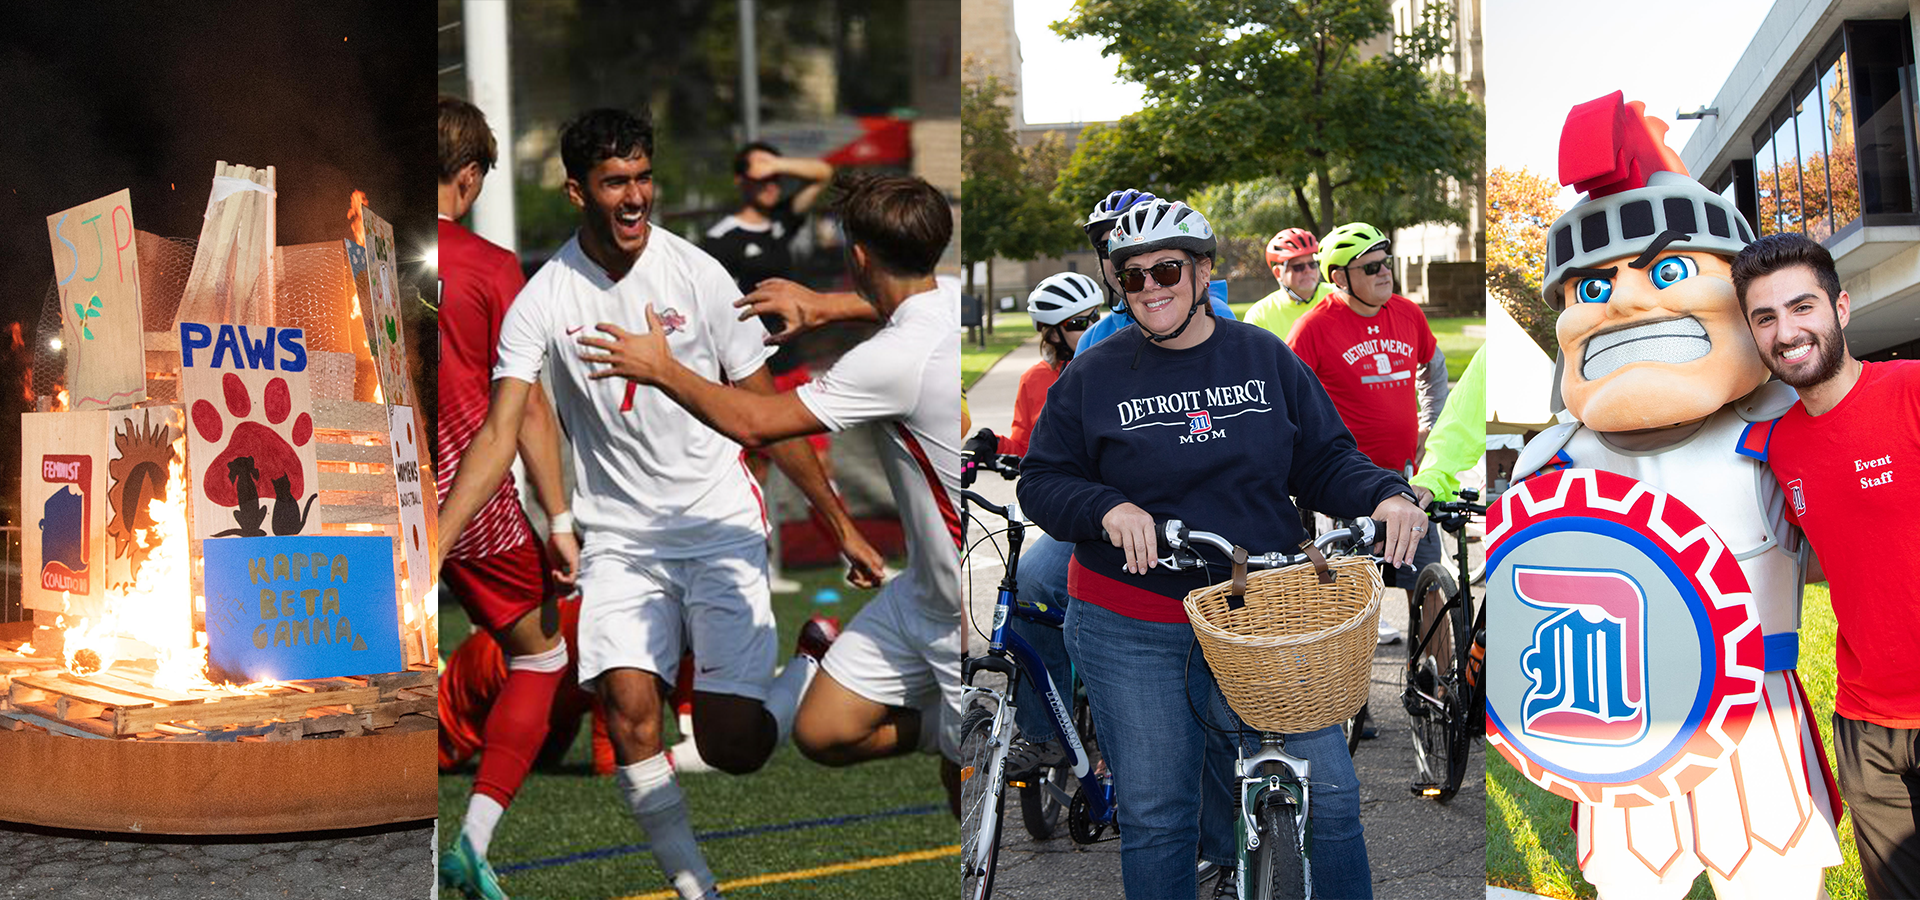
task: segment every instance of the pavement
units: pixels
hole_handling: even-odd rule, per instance
[[[1445,804],[1414,796],[1409,792],[1414,765],[1408,719],[1398,700],[1406,646],[1399,642],[1376,648],[1369,704],[1380,736],[1361,743],[1353,761],[1361,783],[1362,812],[1376,899],[1432,900],[1488,897],[1484,874],[1484,745],[1474,742],[1466,780],[1455,797]],[[1082,847],[1063,835],[1045,842],[1032,840],[1022,826],[1017,808],[1008,809],[994,892],[995,898],[1051,900],[1122,896],[1118,840]],[[980,378],[967,393],[974,428],[990,427],[1003,435],[1010,424],[1019,375],[1040,359],[1037,339],[1017,347]],[[962,571],[973,626],[968,631],[967,654],[983,653],[996,591],[1003,568],[997,556],[983,543]],[[1014,484],[989,473],[972,488],[995,504],[1014,498]],[[1403,593],[1391,588],[1382,605],[1382,620],[1406,632],[1407,612]],[[969,526],[969,544],[983,534],[977,523]]]
[[[312,900],[327,898],[418,900],[429,896],[434,887],[432,822],[418,822],[400,826],[317,833],[201,838],[185,838],[35,829],[30,826],[0,824],[0,900],[56,898],[115,900],[183,900],[217,896],[236,900]]]

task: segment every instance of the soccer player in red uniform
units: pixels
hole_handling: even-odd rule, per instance
[[[1833,721],[1835,760],[1842,797],[1853,812],[1854,833],[1869,897],[1920,897],[1920,840],[1913,811],[1920,806],[1920,624],[1920,481],[1920,360],[1863,363],[1849,354],[1843,329],[1850,320],[1850,305],[1826,248],[1799,233],[1765,236],[1742,251],[1732,266],[1733,281],[1762,359],[1776,377],[1798,390],[1800,399],[1763,434],[1750,433],[1743,446],[1761,453],[1786,492],[1788,513],[1800,527],[1818,558],[1806,580],[1827,580],[1837,624],[1837,691]]]
[[[482,757],[460,838],[441,862],[441,879],[447,886],[483,897],[504,897],[486,860],[490,838],[546,739],[551,703],[568,667],[567,646],[560,633],[553,572],[523,512],[511,476],[501,480],[472,524],[445,553],[442,582],[457,595],[475,623],[493,635],[508,654],[507,676],[485,721]],[[469,212],[496,157],[495,141],[480,111],[465,101],[443,96],[439,101],[438,257],[441,280],[438,452],[442,462],[437,485],[443,502],[466,448],[488,410],[490,376],[501,322],[524,281],[514,254],[483,239],[454,221]],[[530,404],[518,434],[521,453],[549,519],[560,577],[570,582],[577,551],[561,479],[557,424],[544,401]]]
[[[488,632],[477,631],[461,643],[448,658],[440,677],[438,696],[439,720],[439,769],[443,774],[458,768],[482,749],[485,723],[509,677],[507,656]],[[573,746],[582,717],[592,715],[592,763],[595,774],[612,776],[616,763],[598,698],[578,686],[571,651],[568,668],[555,694],[549,715],[547,737],[536,760],[540,763],[555,763]],[[559,600],[561,632],[570,651],[576,645],[580,600],[573,597]]]

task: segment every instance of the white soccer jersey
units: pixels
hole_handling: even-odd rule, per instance
[[[740,446],[706,426],[658,389],[616,377],[592,380],[589,375],[606,367],[581,361],[580,337],[597,334],[597,324],[607,321],[635,334],[648,331],[645,309],[650,304],[661,319],[673,357],[707,379],[738,381],[762,367],[773,350],[762,343],[767,331],[754,317],[740,323],[732,304],[740,295],[732,277],[709,255],[657,225],[642,256],[617,284],[580,249],[577,234],[533,276],[510,309],[502,326],[499,359],[492,376],[534,382],[549,362],[556,407],[575,451],[576,479],[572,508],[583,534],[612,531],[660,558],[693,558],[765,540],[766,518],[759,494],[742,461]]]
[[[877,334],[852,349],[816,380],[798,388],[796,394],[822,423],[835,432],[872,422],[878,451],[899,509],[908,544],[909,568],[899,578],[912,580],[915,605],[928,614],[957,622],[960,616],[958,584],[960,425],[958,289],[943,283],[935,289],[906,299]]]

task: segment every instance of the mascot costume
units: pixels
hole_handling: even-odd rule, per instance
[[[1692,179],[1664,141],[1666,126],[1617,93],[1574,107],[1560,136],[1560,180],[1586,195],[1549,228],[1544,298],[1559,314],[1561,422],[1527,444],[1515,472],[1532,475],[1506,494],[1489,516],[1489,739],[1530,781],[1576,801],[1577,862],[1604,898],[1682,898],[1700,872],[1708,872],[1720,899],[1823,897],[1822,869],[1842,862],[1835,835],[1838,799],[1796,670],[1805,549],[1783,513],[1784,494],[1764,463],[1770,423],[1795,401],[1791,388],[1769,381],[1729,280],[1731,259],[1754,238],[1734,205]]]

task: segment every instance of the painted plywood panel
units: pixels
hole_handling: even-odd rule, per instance
[[[361,207],[363,244],[350,237],[344,243],[359,300],[358,308],[379,374],[383,402],[394,405],[413,405],[403,323],[398,298],[397,260],[391,225],[365,207]]]
[[[238,682],[305,679],[390,672],[403,668],[395,601],[395,579],[391,540],[384,536],[291,536],[206,540],[204,546],[209,664],[215,675]]]
[[[126,408],[147,397],[143,348],[143,320],[138,261],[129,191],[125,189],[47,217],[61,308],[63,349],[66,357],[71,410]]]
[[[104,534],[107,544],[107,576],[110,588],[129,584],[149,551],[140,544],[140,532],[154,528],[151,503],[175,501],[169,482],[169,467],[177,461],[177,443],[182,437],[183,408],[178,406],[157,406],[108,413],[111,430],[107,467],[107,520]]]
[[[321,523],[313,508],[319,489],[307,352],[302,329],[184,322],[179,328],[182,357],[181,381],[192,483],[192,528],[195,539],[319,534]]]
[[[108,447],[111,425],[108,410],[22,414],[22,520],[23,603],[28,608],[57,611],[63,610],[63,594],[70,596],[74,613],[97,617],[106,592]]]

